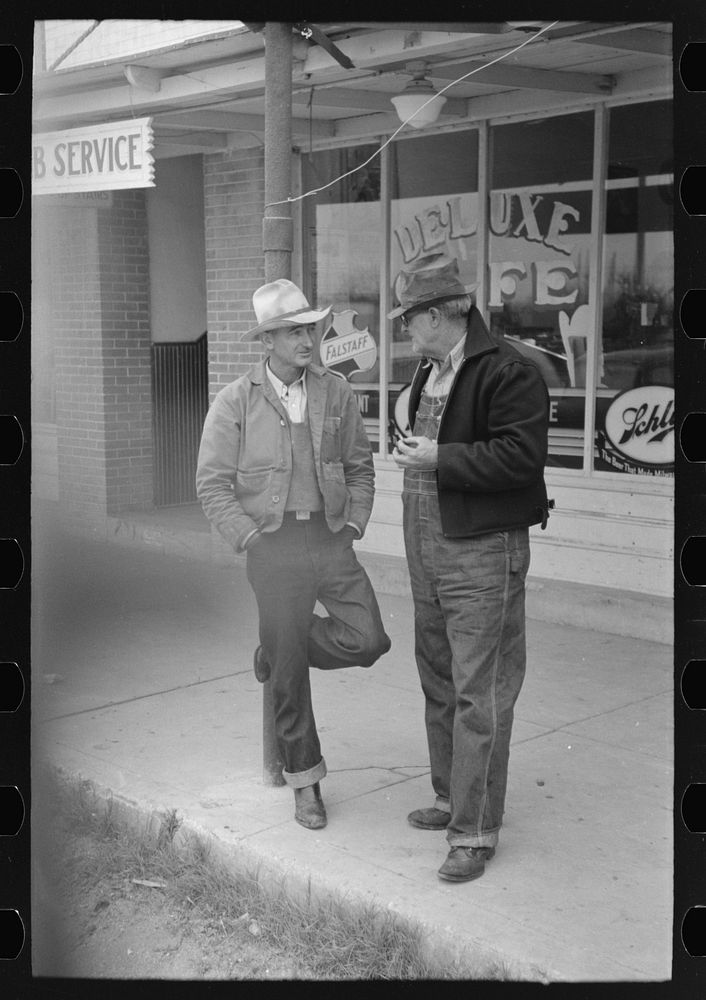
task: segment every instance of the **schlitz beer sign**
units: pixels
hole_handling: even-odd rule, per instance
[[[360,330],[354,325],[354,318],[358,313],[354,310],[347,310],[334,314],[332,324],[322,337],[320,348],[321,363],[335,374],[347,379],[354,373],[368,371],[375,365],[377,358],[377,346],[368,329]]]
[[[652,385],[627,390],[613,399],[605,415],[605,430],[597,432],[598,456],[609,465],[619,471],[658,475],[669,475],[673,474],[675,450],[674,435],[675,416],[674,405],[674,389],[666,386]]]
[[[147,117],[32,135],[32,195],[74,194],[78,192],[101,191],[154,186],[154,173],[152,119]]]

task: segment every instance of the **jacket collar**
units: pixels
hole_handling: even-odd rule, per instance
[[[266,369],[266,359],[263,359],[250,369],[248,373],[248,377],[253,384],[270,384]],[[312,363],[307,366],[306,371],[320,378],[326,374],[326,369],[318,365]]]
[[[308,376],[306,386],[308,419],[312,434],[312,440],[317,454],[320,446],[325,408],[330,383],[323,376],[327,374],[327,370],[319,365],[309,364],[306,369]],[[282,416],[289,417],[267,374],[266,367],[266,362],[264,358],[247,373],[252,384],[260,386],[264,396]]]
[[[472,305],[469,315],[463,353],[464,360],[480,356],[498,350],[498,343],[486,325],[480,313],[476,307]],[[428,370],[432,368],[430,358],[424,357],[420,362],[419,371],[424,370],[428,375]]]
[[[473,305],[469,313],[464,353],[464,358],[472,358],[489,352],[498,350],[498,344],[485,323],[478,309]]]

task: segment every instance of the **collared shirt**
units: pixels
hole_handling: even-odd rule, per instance
[[[447,397],[454,378],[463,360],[466,336],[465,332],[443,361],[431,358],[429,359],[432,369],[423,389],[423,393],[434,398]]]
[[[306,384],[306,369],[303,370],[301,376],[294,382],[286,386],[272,371],[268,362],[266,366],[266,372],[271,383],[287,412],[292,423],[301,423],[305,420],[307,399]]]

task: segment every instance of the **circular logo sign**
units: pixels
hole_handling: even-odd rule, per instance
[[[340,313],[333,313],[333,322],[322,338],[320,347],[321,363],[335,374],[347,378],[354,373],[368,371],[375,365],[377,358],[377,345],[367,329],[361,331],[355,327],[353,319],[358,313],[354,310],[346,310]]]
[[[637,463],[654,466],[673,464],[675,455],[674,436],[675,415],[674,410],[674,388],[665,386],[651,385],[628,390],[614,398],[605,416],[605,432],[610,442],[617,451]]]

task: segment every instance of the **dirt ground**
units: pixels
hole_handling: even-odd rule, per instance
[[[171,902],[165,889],[137,883],[133,877],[112,873],[88,881],[81,865],[72,864],[72,859],[96,851],[96,846],[86,834],[63,836],[60,857],[46,857],[34,866],[35,885],[32,935],[33,975],[92,979],[261,980],[315,978],[299,958],[278,949],[264,939],[259,924],[244,913],[234,930],[188,906]]]
[[[184,829],[175,810],[169,810],[145,824],[115,808],[111,800],[103,800],[89,781],[70,781],[37,767],[33,787],[32,836],[32,976],[48,980],[220,981],[407,979],[458,978],[457,970],[429,964],[420,953],[418,933],[375,909],[343,907],[336,899],[313,901],[294,898],[273,886],[265,893],[255,872],[222,865],[200,839]]]

